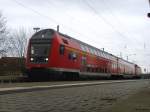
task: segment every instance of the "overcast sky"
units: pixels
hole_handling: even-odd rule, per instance
[[[20,27],[24,27],[28,29],[32,30],[33,27],[50,28],[54,28],[54,30],[59,23],[60,27],[60,32],[67,34],[75,38],[94,46],[99,48],[103,48],[107,51],[118,56],[123,55],[121,56],[125,59],[129,58],[129,61],[134,62],[145,68],[149,69],[149,73],[150,71],[150,19],[146,16],[148,11],[150,13],[150,8],[147,0],[0,0],[0,9],[5,17],[7,18],[7,27],[17,29]]]

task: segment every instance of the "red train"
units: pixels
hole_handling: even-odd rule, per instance
[[[87,76],[96,77],[94,76],[108,77],[112,76],[113,77],[140,77],[141,72],[141,68],[137,65],[120,58],[109,53],[99,49],[80,41],[73,38],[69,36],[56,31],[52,29],[45,29],[37,32],[30,38],[28,48],[26,62],[26,66],[29,78],[43,77],[41,78],[53,77],[57,76],[58,77],[70,77],[77,78],[80,76]]]

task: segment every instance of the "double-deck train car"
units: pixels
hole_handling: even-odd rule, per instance
[[[30,78],[34,78],[39,77],[43,78],[56,77],[54,76],[61,77],[70,77],[77,78],[80,76],[88,76],[93,77],[97,76],[106,77],[122,77],[126,76],[131,77],[139,77],[141,73],[141,68],[137,65],[133,63],[127,61],[123,59],[113,55],[109,53],[99,49],[80,41],[73,38],[69,36],[56,31],[52,29],[45,29],[37,32],[30,38],[28,46],[26,61],[26,66],[28,75]]]

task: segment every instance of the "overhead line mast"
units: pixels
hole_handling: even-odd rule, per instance
[[[147,15],[150,19],[150,11]],[[150,4],[150,0],[149,1],[149,6]]]

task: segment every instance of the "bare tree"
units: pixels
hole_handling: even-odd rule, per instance
[[[29,31],[22,27],[22,28],[17,29],[19,30],[14,29],[16,30],[10,30],[9,34],[8,37],[9,35],[9,40],[7,41],[8,45],[8,49],[9,47],[7,54],[9,56],[13,57],[17,57],[18,61],[18,66],[21,67],[17,69],[20,69],[23,73],[25,70],[25,57],[27,45],[27,41],[30,34],[31,35],[31,33],[29,33]]]
[[[4,17],[3,16],[1,12],[0,13],[0,56],[5,56],[7,52],[7,50],[6,43],[5,43],[7,38],[5,37],[7,37],[6,24],[6,18]]]
[[[15,30],[10,34],[9,45],[9,54],[12,56],[21,57],[25,57],[26,52],[27,44],[28,35],[27,30],[23,29],[25,28],[19,28],[21,29]]]

